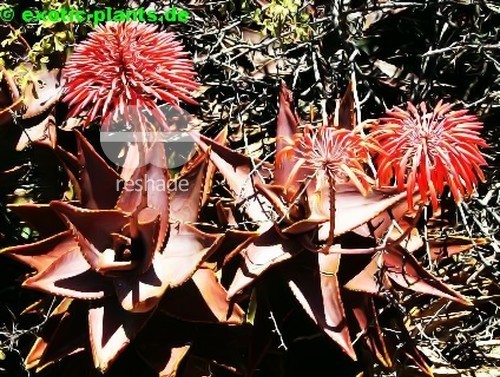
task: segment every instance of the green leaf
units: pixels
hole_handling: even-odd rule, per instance
[[[254,323],[257,311],[257,296],[256,291],[257,290],[253,289],[251,295],[249,304],[246,317],[246,322],[251,324],[254,325]]]

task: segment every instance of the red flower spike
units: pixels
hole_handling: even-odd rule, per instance
[[[326,123],[316,128],[311,125],[307,125],[299,132],[295,132],[291,138],[285,135],[278,134],[277,144],[281,144],[276,156],[276,166],[280,169],[277,171],[283,173],[284,159],[294,161],[292,166],[288,160],[285,167],[289,171],[288,179],[284,186],[288,194],[288,201],[297,193],[297,182],[305,183],[308,196],[311,203],[317,202],[314,197],[322,193],[323,189],[328,188],[327,192],[329,208],[326,213],[329,219],[329,232],[328,237],[321,252],[326,252],[335,243],[336,217],[336,188],[338,184],[351,183],[366,197],[374,181],[365,172],[363,164],[369,159],[368,150],[381,151],[370,138],[364,137],[357,129],[334,128]],[[338,124],[341,104],[343,106],[342,113],[345,119],[345,107],[351,103],[347,100],[338,102],[334,124]],[[318,214],[313,203],[311,209],[314,218]],[[282,146],[279,139],[283,139],[288,146]],[[282,125],[278,132],[287,130]],[[343,119],[344,122],[350,123],[354,119],[349,120]],[[354,126],[349,123],[345,126]],[[326,201],[324,196],[321,201]],[[287,187],[292,188],[289,192]],[[289,132],[291,127],[287,127]]]
[[[380,124],[374,126],[374,137],[386,153],[378,158],[378,176],[381,185],[389,184],[394,177],[400,191],[406,187],[410,207],[414,207],[412,194],[417,186],[423,201],[432,203],[434,209],[438,209],[438,196],[442,194],[445,186],[449,186],[455,201],[459,203],[467,196],[471,195],[479,179],[485,181],[481,166],[488,165],[478,147],[488,147],[479,133],[483,126],[476,116],[468,114],[467,110],[452,111],[453,104],[446,104],[440,101],[433,111],[428,111],[425,104],[421,103],[418,108],[409,102],[406,111],[397,107],[388,113],[386,118],[380,118]]]
[[[69,118],[87,112],[86,125],[100,117],[105,130],[109,127],[111,121],[116,114],[125,116],[127,120],[137,119],[142,127],[144,123],[144,115],[140,112],[147,109],[163,126],[167,128],[165,116],[158,107],[157,101],[177,106],[180,101],[196,103],[191,97],[191,92],[197,89],[198,85],[194,80],[195,74],[192,63],[183,50],[181,43],[174,39],[174,34],[157,30],[157,26],[137,22],[115,23],[110,22],[100,26],[90,33],[87,39],[76,47],[63,72],[66,88],[64,99],[70,106]],[[135,106],[135,113],[129,114],[128,106]]]

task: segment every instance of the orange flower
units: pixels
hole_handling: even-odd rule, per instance
[[[488,147],[480,135],[482,124],[476,116],[469,114],[467,110],[452,111],[453,104],[446,104],[440,101],[431,113],[423,102],[417,108],[409,102],[407,110],[397,108],[387,113],[388,117],[380,119],[380,123],[375,128],[374,137],[386,154],[378,157],[378,176],[381,185],[389,184],[393,177],[399,189],[407,188],[409,204],[413,206],[413,193],[417,185],[422,199],[427,204],[431,200],[434,210],[438,205],[438,195],[442,195],[445,185],[448,185],[457,203],[472,193],[478,182],[477,177],[484,181],[484,177],[481,167],[487,164],[478,147]]]
[[[350,180],[365,196],[370,189],[371,179],[365,172],[362,164],[368,156],[366,147],[370,148],[371,144],[366,142],[357,132],[344,129],[338,129],[323,125],[317,128],[307,124],[302,132],[294,134],[292,139],[284,139],[288,146],[284,147],[277,155],[278,164],[284,158],[292,157],[295,161],[295,166],[289,179],[293,180],[300,169],[309,176],[314,176],[321,183],[326,177],[336,183],[344,183]]]
[[[146,110],[165,127],[167,127],[165,117],[158,107],[157,101],[177,106],[180,100],[196,104],[191,98],[191,92],[199,87],[194,80],[195,74],[192,61],[187,58],[180,42],[176,41],[173,33],[157,31],[157,26],[134,22],[125,23],[107,23],[89,34],[89,38],[76,47],[63,72],[66,83],[66,93],[64,100],[70,105],[70,116],[80,115],[82,111],[87,111],[86,125],[100,117],[106,130],[116,112],[122,115],[128,120],[137,119],[140,125],[144,126],[145,118],[141,111]],[[136,109],[130,114],[130,106]]]

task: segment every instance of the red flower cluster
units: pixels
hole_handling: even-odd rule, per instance
[[[133,22],[125,23],[107,23],[89,34],[88,38],[76,47],[63,72],[66,83],[66,93],[64,100],[70,105],[70,116],[79,115],[86,110],[86,125],[100,117],[105,130],[118,112],[128,121],[137,120],[143,131],[146,116],[141,112],[147,110],[164,127],[168,127],[164,116],[157,105],[158,101],[177,106],[180,100],[195,103],[191,98],[191,92],[199,87],[194,80],[195,74],[192,62],[184,51],[181,43],[175,40],[172,33],[157,31],[157,26]]]
[[[468,114],[467,110],[452,111],[453,105],[439,102],[432,112],[428,110],[424,102],[417,108],[409,102],[407,110],[396,108],[388,113],[375,128],[374,136],[385,154],[378,157],[378,176],[381,185],[390,184],[394,177],[399,189],[406,187],[410,206],[412,206],[413,193],[417,185],[423,202],[431,201],[434,209],[438,207],[438,195],[442,194],[445,186],[449,186],[454,198],[458,202],[472,193],[478,182],[477,177],[484,181],[484,176],[480,167],[487,164],[478,147],[488,147],[478,132],[482,129],[482,124],[475,115]]]

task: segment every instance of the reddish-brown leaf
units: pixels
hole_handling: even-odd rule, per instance
[[[203,202],[205,201],[211,187],[206,185],[208,162],[205,156],[199,156],[196,160],[189,165],[189,169],[185,169],[177,179],[178,182],[188,182],[188,189],[180,187],[172,193],[170,208],[170,221],[173,222],[179,221],[184,222],[196,222],[198,219],[199,212]]]
[[[83,207],[91,209],[109,209],[113,208],[118,197],[120,180],[119,176],[105,161],[95,150],[94,148],[80,132],[75,131],[78,149],[76,164],[74,158],[66,153],[59,151],[61,157],[67,168],[73,176],[77,179],[81,194],[81,203]]]
[[[53,236],[34,243],[10,247],[2,250],[1,253],[28,265],[39,273],[42,272],[52,265],[54,262],[65,254],[73,250],[79,250],[78,244],[73,237],[70,230],[56,234]]]
[[[382,331],[379,324],[377,312],[372,298],[367,295],[354,294],[347,294],[346,296],[360,329],[361,334],[366,344],[371,351],[382,365],[388,368],[391,368],[393,363],[387,349]]]
[[[136,347],[140,356],[157,372],[159,377],[175,377],[180,364],[186,355],[193,341],[192,330],[195,327],[185,322],[174,323],[172,318],[158,313],[149,320],[146,326],[139,335],[136,342]]]
[[[9,205],[8,208],[15,214],[28,223],[29,226],[34,228],[42,236],[51,236],[64,231],[68,228],[61,219],[48,204],[17,204],[15,205]]]
[[[114,280],[117,296],[124,309],[135,312],[143,312],[151,310],[157,305],[167,288],[171,286],[175,287],[187,281],[193,274],[202,262],[218,247],[221,237],[202,232],[187,224],[183,224],[171,228],[167,244],[163,252],[154,255],[151,267],[143,274],[137,277],[125,278],[118,278]]]
[[[94,272],[83,256],[79,249],[72,249],[56,260],[48,267],[41,272],[25,280],[23,285],[29,288],[38,289],[51,294],[56,295],[79,299],[96,299],[101,298],[112,293],[112,287],[107,280]]]
[[[136,336],[145,324],[151,315],[151,313],[141,314],[136,314],[125,311],[116,301],[115,298],[109,298],[96,304],[96,306],[90,309],[88,318],[90,343],[95,367],[104,373],[124,349]]]
[[[228,291],[230,297],[232,297],[255,280],[268,269],[277,264],[291,258],[294,254],[300,250],[300,244],[285,236],[277,226],[272,226],[266,231],[251,240],[248,245],[244,244],[240,248],[243,259],[241,266],[238,269]]]
[[[342,184],[336,186],[336,192],[335,196],[336,204],[336,214],[335,235],[338,236],[350,231],[354,231],[364,236],[368,235],[360,227],[370,222],[378,230],[377,234],[385,232],[391,223],[380,218],[386,216],[385,212],[406,200],[406,193],[392,194],[386,194],[375,191],[364,197],[355,186],[350,184]],[[326,187],[320,192],[315,192],[315,188],[310,185],[308,189],[308,193],[311,210],[311,218],[315,219],[329,216],[329,198]],[[320,240],[324,240],[328,237],[329,224],[325,224],[321,227],[320,234]]]
[[[437,278],[428,273],[412,255],[408,253],[399,245],[389,245],[387,251],[383,256],[384,269],[389,278],[401,286],[419,292],[445,298],[459,302],[466,305],[472,305],[470,301],[457,292],[445,285]]]
[[[138,273],[143,273],[151,267],[152,261],[155,253],[157,253],[162,246],[160,243],[163,237],[160,236],[161,216],[157,210],[150,208],[142,209],[137,216],[137,229],[140,236],[142,249],[141,261],[141,265],[139,268]]]
[[[82,352],[85,348],[87,340],[84,332],[75,332],[74,329],[87,325],[85,303],[80,301],[64,298],[51,314],[40,335],[35,342],[31,349],[29,354],[26,359],[25,363],[28,368],[36,367],[37,372],[67,356]]]
[[[227,296],[227,292],[218,280],[214,271],[209,268],[200,268],[193,274],[192,279],[181,286],[167,291],[161,303],[161,310],[175,317],[192,322],[206,322],[236,324],[242,324],[244,312],[237,304],[230,303]]]
[[[43,328],[43,333],[37,338],[25,360],[25,364],[28,369],[30,369],[40,364],[40,360],[47,348],[48,343],[59,325],[61,320],[66,314],[68,309],[73,301],[72,299],[67,298],[63,298],[59,304],[50,314]]]
[[[346,288],[357,291],[362,291],[374,294],[379,294],[384,287],[388,288],[392,286],[389,279],[404,288],[410,289],[416,292],[432,295],[445,298],[459,302],[466,305],[471,305],[470,301],[443,283],[437,278],[426,271],[412,255],[407,252],[399,245],[388,245],[386,250],[375,254],[372,260],[367,267],[345,285]]]
[[[357,124],[355,104],[354,91],[354,85],[356,85],[354,81],[350,81],[346,90],[341,100],[337,100],[334,122],[333,127],[338,128],[353,129]]]
[[[205,153],[197,152],[193,158],[184,166],[176,181],[184,187],[178,187],[172,194],[170,206],[170,212],[171,222],[179,221],[188,222],[197,222],[200,208],[208,201],[212,185],[212,181],[216,168]],[[227,137],[227,130],[226,128],[215,137],[214,141],[221,145],[225,145]],[[188,182],[188,190],[184,186],[184,182]]]
[[[238,203],[243,203],[242,210],[248,214],[254,221],[263,222],[269,222],[269,218],[265,211],[271,210],[271,207],[263,197],[255,198],[256,192],[254,188],[254,183],[263,183],[258,174],[252,173],[263,172],[262,166],[270,167],[269,165],[236,152],[200,134],[193,132],[190,134],[203,152],[209,155],[210,159],[224,177]],[[260,170],[257,166],[261,166]]]
[[[163,143],[153,143],[146,156],[147,165],[136,169],[132,176],[130,181],[126,183],[116,204],[116,208],[126,212],[134,212],[139,208],[148,207],[155,210],[159,213],[159,228],[155,251],[159,251],[164,245],[168,230],[169,224],[169,211],[170,195],[168,190],[170,177],[166,162],[165,151]]]
[[[130,220],[130,216],[118,210],[90,210],[79,208],[63,202],[57,201],[53,201],[50,206],[59,214],[67,220],[79,244],[82,254],[95,271],[106,272],[107,259],[104,252],[113,246],[112,233],[119,233],[122,229]]]
[[[431,256],[434,260],[438,260],[457,254],[464,252],[471,249],[475,246],[479,245],[483,245],[489,243],[489,239],[479,238],[471,239],[470,237],[454,236],[448,236],[442,239],[433,239],[429,240],[429,244],[430,248]]]
[[[339,269],[341,254],[318,254],[318,263],[319,277],[317,272],[310,274],[306,270],[302,270],[291,278],[289,282],[289,286],[297,299],[307,313],[325,332],[330,337],[354,360],[356,360],[356,354],[351,343],[348,325],[341,296],[337,273]]]

